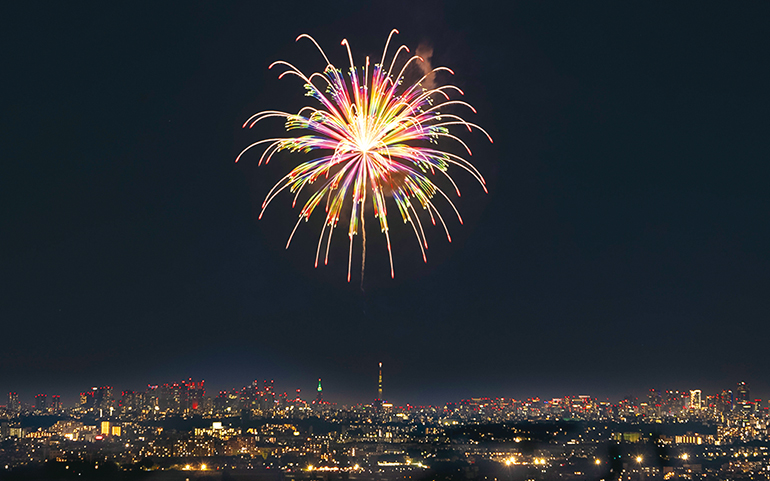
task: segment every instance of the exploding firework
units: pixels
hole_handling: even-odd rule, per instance
[[[294,195],[293,208],[304,187],[312,191],[286,244],[287,249],[302,220],[307,221],[320,203],[325,203],[325,220],[319,237],[315,260],[316,267],[325,240],[324,264],[328,263],[330,240],[343,212],[349,215],[348,231],[349,247],[347,278],[349,283],[354,239],[360,232],[362,239],[362,280],[366,257],[365,208],[368,198],[380,228],[386,239],[392,278],[394,274],[386,198],[392,199],[404,223],[411,225],[426,263],[427,239],[414,200],[435,226],[437,217],[451,243],[451,237],[444,219],[434,204],[434,195],[439,194],[451,207],[462,225],[462,219],[458,210],[447,194],[430,179],[439,174],[449,180],[459,198],[461,192],[447,170],[451,165],[464,169],[478,181],[486,193],[485,180],[477,169],[460,155],[430,147],[445,139],[458,143],[471,156],[470,148],[449,130],[452,126],[479,130],[492,142],[490,135],[480,127],[446,111],[451,104],[476,111],[469,103],[451,97],[464,92],[454,85],[432,86],[437,72],[454,73],[447,67],[429,68],[421,56],[402,56],[403,65],[395,76],[399,55],[410,52],[406,46],[399,47],[387,67],[385,61],[394,29],[388,36],[380,63],[371,64],[368,56],[363,69],[355,66],[348,40],[342,40],[341,45],[346,47],[350,65],[347,78],[330,61],[316,41],[307,34],[300,35],[296,40],[308,39],[316,46],[326,62],[325,70],[307,76],[287,61],[276,61],[269,67],[280,66],[286,69],[278,76],[292,75],[303,79],[306,95],[320,102],[320,108],[305,106],[295,114],[271,110],[254,114],[242,126],[251,128],[261,120],[274,117],[285,118],[285,130],[304,130],[308,135],[260,140],[250,145],[237,156],[236,162],[254,146],[269,144],[259,159],[259,165],[268,163],[274,154],[284,150],[307,153],[318,150],[324,154],[297,166],[277,183],[266,196],[259,219],[273,199],[286,188]],[[411,64],[421,67],[425,74],[417,82],[405,84],[404,76]]]

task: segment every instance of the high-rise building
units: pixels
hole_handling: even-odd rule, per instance
[[[10,392],[9,395],[8,406],[7,406],[9,411],[14,413],[20,411],[20,404],[18,396],[19,395],[15,392]]]
[[[242,408],[241,401],[242,403],[242,398],[241,394],[238,390],[233,388],[227,393],[226,398],[226,412],[231,413],[235,413],[239,412]]]
[[[213,410],[216,415],[222,415],[226,412],[227,408],[227,402],[228,398],[227,395],[227,391],[220,391],[217,397],[213,401]]]
[[[118,412],[122,415],[132,414],[136,412],[136,393],[131,390],[121,391],[121,397],[118,403]]]
[[[148,385],[147,389],[145,393],[142,411],[146,413],[159,413],[160,409],[159,394],[159,385]]]
[[[701,410],[701,390],[690,390],[690,401],[689,406],[691,410]]]
[[[650,389],[648,396],[648,414],[655,416],[660,416],[661,414],[663,403],[663,399],[661,394],[658,390],[654,389]]]
[[[382,361],[378,365],[378,385],[377,398],[373,401],[373,406],[375,410],[379,410],[382,408],[384,403],[383,398],[383,389],[382,366]]]
[[[284,409],[289,406],[288,405],[288,396],[286,392],[284,392],[277,397],[277,402],[278,406],[282,409]]]
[[[52,412],[60,412],[63,408],[60,395],[52,395],[50,408]]]
[[[46,412],[48,408],[47,401],[47,394],[39,394],[35,396],[35,411],[40,412],[38,413]]]
[[[197,383],[192,380],[190,377],[187,382],[183,382],[180,388],[180,406],[182,413],[187,415],[199,412],[202,406],[203,400],[205,396],[204,379]]]
[[[731,390],[723,390],[719,396],[717,406],[717,410],[721,413],[726,413],[732,411],[733,407],[733,394]]]
[[[254,380],[249,386],[245,386],[241,391],[241,409],[252,411],[260,409],[260,405],[262,397],[262,393],[259,390],[259,384],[258,380]]]
[[[93,403],[93,408],[96,413],[101,416],[109,416],[114,408],[113,388],[110,386],[105,386],[101,387],[92,387]]]
[[[749,385],[745,382],[738,382],[735,394],[735,405],[743,405],[749,403],[750,399],[749,395],[750,395]]]
[[[275,407],[275,401],[274,380],[263,380],[263,389],[260,396],[260,408],[263,412],[267,412],[272,411]]]
[[[668,415],[673,416],[680,415],[683,410],[684,410],[688,400],[688,396],[686,392],[675,390],[667,391],[666,390],[665,409]]]
[[[315,401],[315,403],[320,405],[324,403],[323,396],[323,392],[322,387],[321,380],[319,377],[318,381],[317,394]]]
[[[382,369],[382,362],[380,362],[379,365],[378,389],[378,397],[377,399],[381,401],[384,399],[383,396],[383,390]]]

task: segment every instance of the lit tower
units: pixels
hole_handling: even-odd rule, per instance
[[[319,405],[324,403],[323,398],[322,387],[321,382],[321,378],[318,379],[317,396],[315,402],[315,403]]]
[[[380,362],[379,365],[379,370],[378,391],[378,400],[382,401],[383,399],[383,391],[382,370],[382,362]]]
[[[384,401],[383,400],[383,393],[382,370],[382,364],[380,361],[379,365],[378,388],[378,397],[374,400],[373,405],[376,411],[381,411]]]

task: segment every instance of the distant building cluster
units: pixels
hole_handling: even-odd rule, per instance
[[[381,364],[376,397],[371,403],[340,407],[325,400],[320,378],[313,401],[302,400],[299,392],[277,394],[272,379],[209,395],[202,380],[149,386],[143,391],[114,391],[111,386],[94,387],[81,393],[76,406],[64,408],[58,395],[37,394],[32,404],[22,403],[16,393],[9,393],[7,404],[0,407],[0,473],[35,468],[85,473],[100,469],[132,471],[164,470],[273,472],[287,479],[400,479],[416,476],[432,479],[667,479],[767,479],[770,474],[770,414],[760,399],[751,399],[748,383],[738,383],[734,389],[704,396],[701,390],[677,391],[650,390],[645,399],[627,398],[612,403],[584,395],[544,399],[473,398],[438,406],[395,406],[384,400]]]

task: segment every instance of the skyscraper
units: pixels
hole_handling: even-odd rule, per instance
[[[382,362],[380,362],[379,365],[379,370],[378,391],[378,397],[377,399],[381,401],[383,400],[383,391],[382,370]]]
[[[92,387],[93,399],[93,408],[102,416],[109,416],[114,407],[113,388],[110,386],[105,386],[101,387]]]
[[[18,412],[20,409],[20,405],[18,397],[18,394],[15,392],[10,392],[9,394],[8,409],[11,412]]]
[[[323,397],[323,393],[321,381],[321,378],[318,379],[317,396],[315,402],[315,403],[320,405],[324,403]]]
[[[735,394],[735,405],[741,405],[748,404],[750,399],[750,394],[749,385],[745,382],[742,381],[737,384],[737,388]]]
[[[264,412],[272,411],[275,407],[275,401],[274,380],[263,380],[263,390],[261,396],[260,409]]]
[[[47,404],[47,395],[45,394],[39,394],[35,396],[35,410],[38,412],[46,412],[48,407]]]
[[[732,411],[733,407],[733,395],[732,391],[728,390],[723,390],[719,396],[718,405],[718,411],[722,413],[726,413]]]
[[[701,390],[690,390],[690,409],[697,410],[701,409]]]
[[[374,408],[379,411],[382,407],[384,403],[383,398],[383,391],[382,368],[382,362],[380,362],[378,368],[378,392],[377,397],[374,402],[373,405]]]

